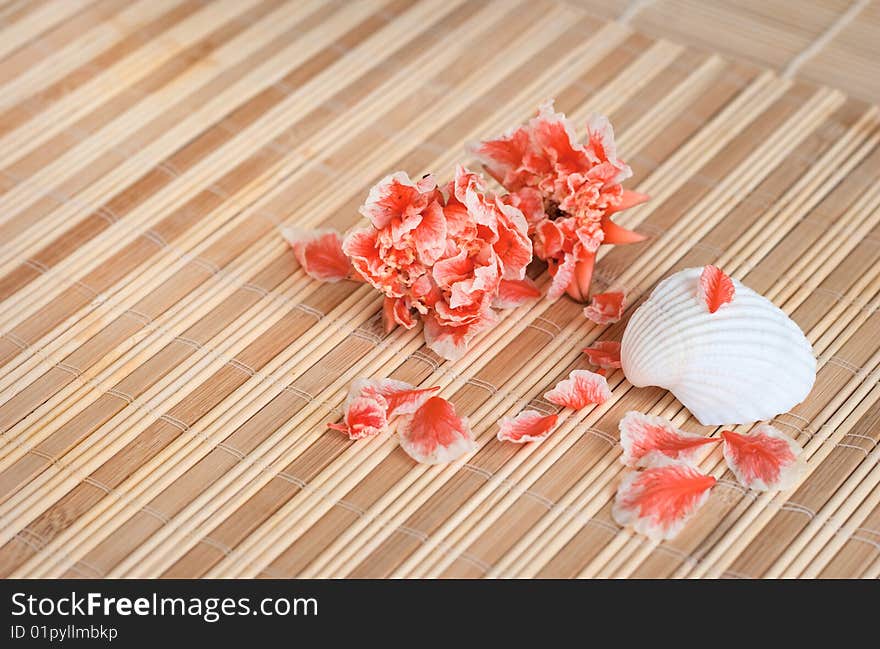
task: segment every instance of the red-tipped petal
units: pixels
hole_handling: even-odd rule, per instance
[[[776,490],[787,490],[796,484],[805,469],[805,465],[801,459],[802,449],[794,440],[770,425],[762,424],[754,428],[750,433],[740,434],[730,431],[723,431],[721,435],[724,441],[723,453],[729,467],[736,477],[745,487],[761,491]]]
[[[622,291],[612,291],[593,295],[590,304],[584,308],[584,313],[585,317],[595,323],[601,325],[613,323],[619,321],[625,308],[625,293]]]
[[[714,313],[723,305],[732,301],[735,293],[735,288],[733,282],[730,277],[717,267],[713,265],[708,265],[704,267],[700,277],[699,286],[699,291],[700,297],[706,305],[710,313]]]
[[[501,441],[510,441],[516,443],[521,443],[544,440],[556,426],[558,417],[556,414],[546,415],[533,410],[525,410],[513,418],[503,418],[499,424],[500,429],[496,437]]]
[[[347,278],[353,270],[349,259],[342,250],[342,240],[338,232],[332,231],[307,231],[294,228],[282,228],[282,234],[292,248],[297,259],[305,272],[315,279],[327,282],[337,282]]]
[[[584,349],[583,352],[588,356],[590,363],[604,369],[612,369],[621,368],[621,361],[620,357],[621,343],[616,341],[597,341],[591,346]]]
[[[590,404],[602,404],[612,395],[605,377],[593,372],[585,370],[573,370],[568,378],[560,382],[551,390],[544,394],[544,398],[552,403],[577,410],[585,407]]]
[[[537,285],[529,278],[520,280],[501,280],[499,284],[498,292],[492,304],[493,308],[508,309],[517,307],[541,296],[541,292]]]
[[[413,414],[402,418],[398,426],[400,443],[405,452],[418,462],[429,464],[435,464],[454,461],[477,447],[466,419],[458,416],[452,404],[441,397],[431,397]]]
[[[626,244],[636,243],[646,240],[646,236],[619,226],[606,216],[602,220],[602,227],[604,234],[603,244],[621,245]]]
[[[651,466],[671,460],[693,461],[702,446],[720,442],[720,438],[711,438],[682,431],[663,418],[630,411],[623,418],[619,424],[621,444],[623,448],[622,462],[628,466]]]
[[[439,386],[424,388],[418,388],[408,383],[392,379],[359,379],[352,384],[351,391],[361,396],[376,398],[381,397],[387,404],[386,412],[389,419],[396,416],[406,414],[412,414],[431,397],[440,390]]]
[[[613,519],[622,526],[632,525],[635,531],[656,540],[671,539],[678,534],[690,518],[706,501],[716,481],[714,477],[701,474],[698,470],[684,463],[673,463],[667,465],[650,468],[644,471],[633,471],[627,474],[618,488],[612,511]]]
[[[368,396],[350,396],[345,407],[344,424],[328,424],[328,427],[348,433],[350,439],[357,440],[384,432],[387,426],[387,403],[380,397],[376,398]]]

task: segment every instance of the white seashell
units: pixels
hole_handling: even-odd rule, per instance
[[[705,425],[740,424],[769,419],[792,408],[807,397],[815,381],[816,361],[811,346],[798,326],[780,309],[768,300],[734,279],[735,295],[732,301],[711,314],[698,293],[701,268],[690,268],[677,273],[662,281],[633,315],[626,327],[621,346],[621,363],[624,374],[635,387],[657,386],[667,389]]]

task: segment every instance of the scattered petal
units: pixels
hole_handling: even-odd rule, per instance
[[[591,404],[600,404],[605,402],[612,394],[604,376],[585,370],[573,370],[568,378],[560,382],[551,390],[544,394],[544,398],[552,403],[577,410]]]
[[[458,416],[453,405],[447,400],[436,396],[428,399],[415,413],[402,418],[398,426],[400,443],[405,452],[418,462],[429,464],[435,464],[454,461],[477,447],[466,419]]]
[[[723,453],[729,467],[736,477],[745,487],[761,491],[778,490],[787,490],[795,485],[805,470],[805,464],[801,458],[802,448],[791,438],[770,425],[762,424],[754,428],[750,433],[740,434],[730,431],[722,431],[721,436],[724,440]]]
[[[583,352],[588,356],[590,363],[604,369],[614,369],[621,368],[621,361],[620,357],[621,343],[616,341],[597,341],[591,346],[584,349]]]
[[[525,278],[521,280],[502,280],[499,284],[498,292],[492,304],[493,308],[508,309],[517,307],[541,296],[541,292],[537,285],[529,278]]]
[[[705,303],[710,313],[714,313],[723,305],[732,301],[734,297],[735,289],[733,282],[730,277],[717,267],[713,265],[706,265],[701,274],[699,284],[699,291],[700,297]]]
[[[634,411],[629,411],[619,423],[621,445],[623,449],[622,462],[628,466],[651,466],[671,460],[681,460],[687,462],[692,462],[702,446],[719,442],[720,438],[712,438],[681,431],[662,417],[647,415]]]
[[[522,443],[542,440],[547,437],[556,425],[558,417],[556,414],[546,415],[533,410],[525,410],[513,418],[503,418],[500,423],[500,429],[496,437],[501,441],[510,441],[516,443]]]
[[[339,233],[331,230],[307,231],[295,228],[284,227],[281,231],[283,236],[292,248],[297,259],[304,271],[314,279],[327,282],[337,282],[346,278],[352,273],[352,265],[342,248],[342,241]]]
[[[387,426],[387,404],[382,397],[360,396],[350,396],[345,408],[344,424],[327,424],[330,428],[346,432],[351,440],[357,440],[384,432]]]
[[[621,291],[613,291],[603,293],[593,294],[590,305],[584,308],[584,313],[585,317],[595,323],[601,325],[613,323],[619,321],[623,313],[625,306],[625,293]]]
[[[663,466],[650,468],[644,471],[633,471],[627,474],[618,488],[612,511],[613,519],[622,526],[632,525],[636,532],[646,535],[655,540],[672,539],[678,534],[693,514],[705,503],[716,480],[713,476],[707,476],[685,463],[673,463]]]
[[[352,384],[351,391],[358,395],[386,401],[386,412],[388,419],[404,414],[412,414],[440,389],[439,385],[427,388],[418,388],[408,383],[392,379],[359,379]]]

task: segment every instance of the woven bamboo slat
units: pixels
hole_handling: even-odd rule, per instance
[[[826,0],[807,9],[783,2],[445,0],[62,2],[47,0],[0,7],[0,565],[0,575],[23,577],[879,577],[880,561],[880,121],[873,26],[880,18],[877,1]],[[523,121],[548,96],[580,125],[594,111],[611,117],[621,153],[634,167],[633,185],[652,200],[617,220],[651,237],[643,244],[601,250],[595,284],[626,288],[630,303],[623,321],[603,328],[586,320],[574,302],[541,300],[510,312],[458,362],[444,361],[425,348],[420,329],[383,332],[378,293],[356,283],[320,284],[305,276],[279,234],[280,225],[350,229],[359,224],[357,209],[374,180],[398,168],[446,177],[467,157],[463,145]],[[665,390],[632,388],[619,370],[608,377],[613,397],[600,407],[572,413],[540,396],[573,369],[589,367],[580,350],[594,340],[620,339],[627,318],[658,282],[676,270],[713,262],[773,300],[804,329],[818,357],[817,384],[807,401],[772,422],[802,442],[809,463],[806,477],[790,492],[762,494],[740,488],[715,449],[700,464],[720,480],[705,507],[676,539],[657,544],[614,524],[609,507],[621,475],[617,422],[628,409],[663,415],[685,428],[710,434]],[[399,448],[394,433],[353,443],[324,425],[339,418],[349,382],[361,376],[384,376],[439,387],[473,425],[479,449],[449,466],[417,465]],[[507,445],[496,441],[497,421],[527,407],[559,414],[559,428],[541,444]]]

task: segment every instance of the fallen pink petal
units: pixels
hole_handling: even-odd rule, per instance
[[[453,405],[445,399],[436,396],[429,398],[414,414],[402,416],[398,424],[398,432],[401,446],[408,455],[420,463],[431,464],[451,462],[476,449],[476,444],[466,419],[458,416]]]
[[[307,231],[294,228],[282,228],[282,234],[293,250],[296,258],[305,273],[315,279],[327,282],[337,282],[347,278],[352,274],[352,265],[342,248],[342,241],[339,233],[331,230]]]
[[[621,526],[632,526],[635,531],[657,541],[672,539],[681,531],[688,521],[707,500],[716,481],[715,477],[705,475],[686,463],[676,462],[640,471],[632,471],[626,474],[618,488],[612,510],[613,519]]]
[[[703,447],[721,442],[720,438],[712,438],[685,432],[677,428],[670,422],[662,417],[649,415],[630,410],[619,422],[620,440],[623,451],[621,462],[630,467],[656,465],[675,460],[693,462]]]
[[[616,369],[621,368],[621,361],[620,357],[621,343],[616,341],[598,341],[583,350],[584,354],[586,354],[591,364],[603,369]]]
[[[533,410],[525,410],[513,418],[503,418],[499,424],[498,440],[522,443],[540,441],[546,438],[556,426],[558,418],[556,414],[547,415]]]
[[[723,440],[723,453],[728,466],[743,486],[760,491],[777,491],[786,490],[794,486],[802,476],[806,468],[802,458],[802,448],[792,438],[770,425],[762,424],[755,427],[751,432],[743,434],[727,431],[720,433]]]
[[[586,318],[597,324],[602,325],[618,322],[622,316],[625,308],[625,293],[621,291],[614,291],[602,293],[594,294],[589,305],[583,311]]]
[[[602,404],[611,396],[611,391],[604,376],[587,370],[573,370],[568,378],[559,382],[553,389],[544,394],[544,399],[552,403],[577,410],[592,404]]]

